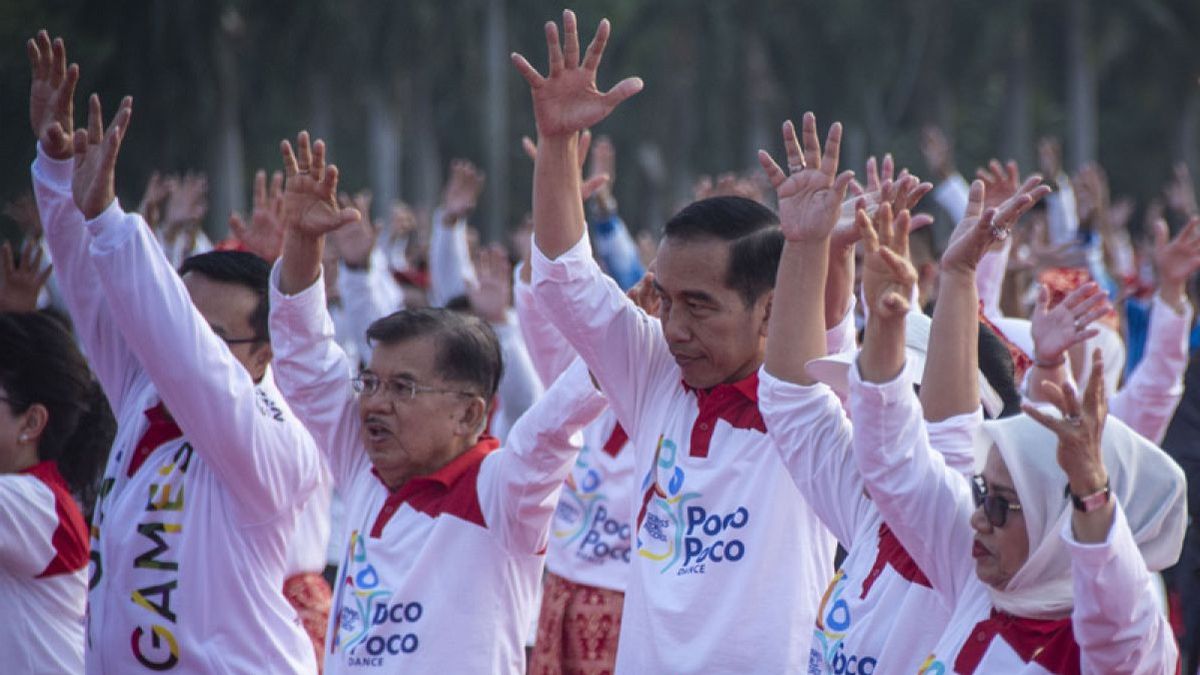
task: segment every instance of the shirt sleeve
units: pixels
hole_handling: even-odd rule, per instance
[[[596,419],[606,406],[604,399],[594,387],[582,362],[577,360],[549,390],[512,428],[503,447],[486,458],[479,477],[480,504],[489,528],[497,535],[509,551],[519,554],[538,554],[546,548],[551,517],[558,501],[558,494],[582,445],[582,429]]]
[[[623,427],[629,431],[639,428],[642,411],[655,407],[660,388],[667,385],[675,386],[680,380],[679,369],[667,348],[660,323],[635,305],[599,267],[592,257],[589,242],[585,235],[570,249],[554,260],[550,260],[534,245],[531,253],[534,294],[544,314],[578,353],[595,377]]]
[[[554,325],[542,312],[535,297],[532,285],[521,282],[519,278],[514,281],[514,304],[518,319],[518,325],[524,339],[530,359],[544,387],[549,387],[566,369],[578,355]]]
[[[315,487],[319,476],[319,457],[313,441],[282,400],[277,400],[263,387],[256,387],[245,368],[237,361],[195,307],[181,279],[167,261],[147,225],[138,214],[125,214],[115,200],[103,213],[86,224],[92,235],[91,256],[117,326],[181,429],[243,509],[246,519],[256,524],[276,517],[290,506],[304,502]]]
[[[981,433],[983,418],[983,411],[981,406],[973,412],[951,417],[938,422],[926,422],[926,429],[930,446],[941,455],[947,467],[969,478],[975,474],[975,441],[977,434]]]
[[[1121,506],[1117,503],[1107,541],[1095,544],[1078,543],[1073,535],[1071,519],[1066,519],[1061,534],[1070,553],[1075,603],[1072,613],[1073,631],[1081,652],[1082,673],[1175,673],[1179,653],[1172,630],[1157,602],[1152,577],[1135,543]]]
[[[116,325],[102,289],[97,282],[95,269],[87,250],[91,238],[84,224],[85,218],[74,203],[71,191],[73,160],[55,160],[46,155],[39,143],[32,171],[35,196],[44,231],[46,247],[55,266],[54,278],[90,366],[100,382],[113,409],[117,411],[141,369]]]
[[[763,368],[759,373],[759,405],[768,433],[798,489],[820,519],[846,549],[851,549],[860,522],[871,513],[871,507],[852,455],[853,428],[839,400],[830,388],[822,383],[806,386],[786,382],[774,377]]]
[[[279,262],[271,273],[269,324],[274,355],[273,366],[277,385],[324,454],[336,486],[344,490],[365,462],[369,462],[362,441],[362,424],[350,378],[351,368],[346,354],[336,342],[333,323],[325,305],[324,281],[321,277],[309,287],[293,295],[285,295],[279,289]]]
[[[937,185],[932,194],[935,202],[944,209],[955,223],[962,220],[966,213],[969,201],[969,185],[963,176],[956,172]]]
[[[1000,304],[1004,280],[1013,240],[1011,236],[1003,242],[1001,249],[990,251],[985,254],[977,266],[976,279],[977,292],[980,299],[985,317],[994,322],[1004,317]]]
[[[371,350],[369,342],[366,338],[366,331],[372,322],[389,314],[403,308],[403,295],[391,292],[387,285],[393,283],[382,275],[387,273],[379,270],[380,265],[373,255],[372,265],[369,270],[353,270],[340,263],[337,278],[339,294],[345,308],[346,320],[346,331],[351,333],[360,357],[364,363],[369,361]]]
[[[856,363],[849,369],[851,418],[872,421],[856,426],[853,442],[854,455],[868,492],[886,522],[940,595],[951,606],[966,582],[974,573],[970,550],[973,534],[968,521],[974,506],[968,481],[959,473],[947,466],[941,455],[932,450],[927,437],[919,403],[905,373],[887,383],[875,384],[862,381]]]
[[[58,526],[58,520],[53,492],[34,477],[20,474],[0,475],[0,538],[0,568],[13,577],[29,579],[42,573],[54,557],[52,538]]]
[[[507,323],[500,325],[493,325],[502,352],[503,371],[498,387],[499,408],[497,412],[497,418],[493,422],[497,430],[496,436],[503,441],[520,416],[526,412],[543,393],[543,386],[535,370],[518,326],[514,325],[517,321],[516,313],[510,310]]]
[[[1135,368],[1125,386],[1112,397],[1109,408],[1110,412],[1140,434],[1156,443],[1161,441],[1183,394],[1183,379],[1188,363],[1188,340],[1192,317],[1191,304],[1185,301],[1185,310],[1181,315],[1156,295],[1153,301],[1148,335],[1142,359]]]
[[[468,286],[476,281],[474,266],[470,256],[467,238],[467,224],[464,219],[450,225],[442,223],[444,212],[439,209],[434,211],[429,253],[429,263],[430,285],[428,295],[430,304],[435,307],[444,307],[451,299],[466,294]]]

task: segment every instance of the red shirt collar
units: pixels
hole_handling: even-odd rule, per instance
[[[722,383],[707,389],[698,389],[691,386],[685,381],[681,382],[686,391],[696,394],[698,400],[702,402],[713,393],[724,390],[733,390],[749,401],[755,403],[759,402],[757,396],[759,380],[757,367],[751,374],[740,380],[730,383]]]
[[[492,436],[483,435],[474,446],[462,453],[440,468],[429,474],[412,477],[398,488],[388,490],[393,493],[410,485],[425,483],[435,483],[445,487],[450,487],[467,471],[472,467],[482,461],[483,457],[499,447],[499,441]],[[373,466],[371,472],[383,483],[383,479]]]
[[[54,461],[46,460],[21,470],[17,473],[33,475],[41,479],[47,483],[56,484],[66,488],[66,482]]]

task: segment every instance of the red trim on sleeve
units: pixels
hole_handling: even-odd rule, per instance
[[[712,436],[718,420],[724,420],[734,428],[756,430],[762,433],[766,433],[765,423],[758,407],[757,391],[758,387],[758,374],[756,370],[751,375],[735,383],[720,384],[708,390],[699,390],[693,389],[684,384],[684,388],[696,394],[699,406],[699,412],[692,429],[689,456],[696,457],[707,457]]]
[[[127,473],[129,477],[133,476],[152,452],[163,444],[181,437],[182,432],[167,410],[164,404],[160,401],[157,405],[143,412],[149,420],[149,425],[137,443],[134,450]]]
[[[52,536],[51,541],[55,554],[47,566],[36,578],[40,578],[73,573],[88,565],[90,549],[87,527],[80,510],[56,464],[51,461],[44,461],[21,472],[35,477],[48,487],[53,493],[58,523]]]
[[[486,435],[474,446],[431,474],[412,478],[390,493],[375,520],[370,532],[371,538],[379,538],[385,526],[404,503],[416,510],[435,518],[443,514],[454,516],[471,523],[486,528],[477,492],[477,478],[483,459],[500,446],[498,440]],[[372,468],[373,473],[379,478],[378,472]]]
[[[1038,620],[1018,617],[993,609],[989,618],[975,625],[955,660],[954,671],[966,675],[974,673],[993,640],[998,636],[1012,648],[1025,663],[1034,662],[1055,675],[1079,675],[1081,671],[1079,646],[1075,640],[1070,617],[1053,620]]]
[[[931,583],[893,533],[885,522],[880,527],[879,531],[878,554],[872,569],[864,580],[860,597],[864,599],[886,566],[891,566],[903,578],[911,583],[920,585],[932,589]]]

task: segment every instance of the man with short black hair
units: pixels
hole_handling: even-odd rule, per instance
[[[518,55],[513,59],[531,87],[539,137],[534,178],[535,249],[532,253],[534,291],[546,314],[590,368],[631,441],[643,484],[636,497],[635,548],[625,601],[616,672],[726,673],[803,671],[807,664],[809,634],[821,592],[832,570],[833,540],[797,489],[767,432],[758,405],[758,371],[762,363],[775,274],[783,242],[773,213],[750,200],[730,198],[707,199],[687,207],[669,223],[655,263],[654,284],[661,302],[660,325],[631,303],[593,261],[586,233],[576,152],[579,132],[603,119],[618,104],[641,89],[640,79],[626,79],[607,92],[596,89],[595,74],[609,31],[604,20],[582,60],[574,14],[564,12],[565,43],[560,47],[555,25],[546,24],[551,73],[545,78]]]
[[[279,385],[325,453],[346,507],[348,538],[339,571],[325,664],[327,674],[383,669],[390,671],[524,674],[524,640],[534,612],[551,518],[558,493],[579,448],[578,432],[599,415],[605,405],[580,363],[573,367],[510,430],[505,447],[482,433],[503,368],[499,341],[489,325],[477,317],[442,309],[405,310],[375,321],[367,332],[373,343],[369,365],[354,379],[347,378],[347,358],[335,341],[324,298],[320,264],[325,235],[359,216],[353,209],[339,209],[335,201],[337,169],[324,163],[324,144],[300,133],[297,153],[285,142],[284,250],[272,277],[271,322]]]

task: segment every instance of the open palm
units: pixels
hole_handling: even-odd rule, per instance
[[[293,152],[290,142],[284,140],[281,145],[286,181],[283,198],[282,218],[285,228],[309,237],[318,237],[329,233],[344,225],[357,221],[361,216],[355,208],[340,208],[336,200],[338,176],[337,166],[325,164],[325,146],[321,139],[310,145],[309,136],[305,130],[297,135],[297,152]]]
[[[67,66],[64,42],[59,37],[52,42],[47,32],[43,30],[26,44],[32,71],[32,80],[30,96],[30,117],[32,128],[46,153],[54,159],[66,159],[72,156],[73,114],[73,95],[79,75],[78,65]]]
[[[582,62],[580,60],[580,46],[575,14],[565,9],[563,17],[564,41],[560,46],[557,26],[552,22],[548,22],[545,29],[549,58],[549,73],[545,78],[521,55],[514,53],[511,60],[530,86],[538,132],[545,137],[561,136],[582,131],[606,118],[618,104],[640,91],[643,85],[639,78],[633,77],[623,80],[607,92],[601,92],[596,85],[596,74],[608,37],[610,29],[608,20],[602,20]]]
[[[790,120],[782,128],[790,175],[786,175],[765,150],[759,150],[759,160],[777,194],[779,214],[783,233],[788,240],[818,240],[828,237],[836,224],[847,188],[853,177],[852,171],[837,175],[842,128],[839,122],[830,127],[823,158],[813,113],[805,113],[803,120],[803,147],[797,138],[795,128]]]

